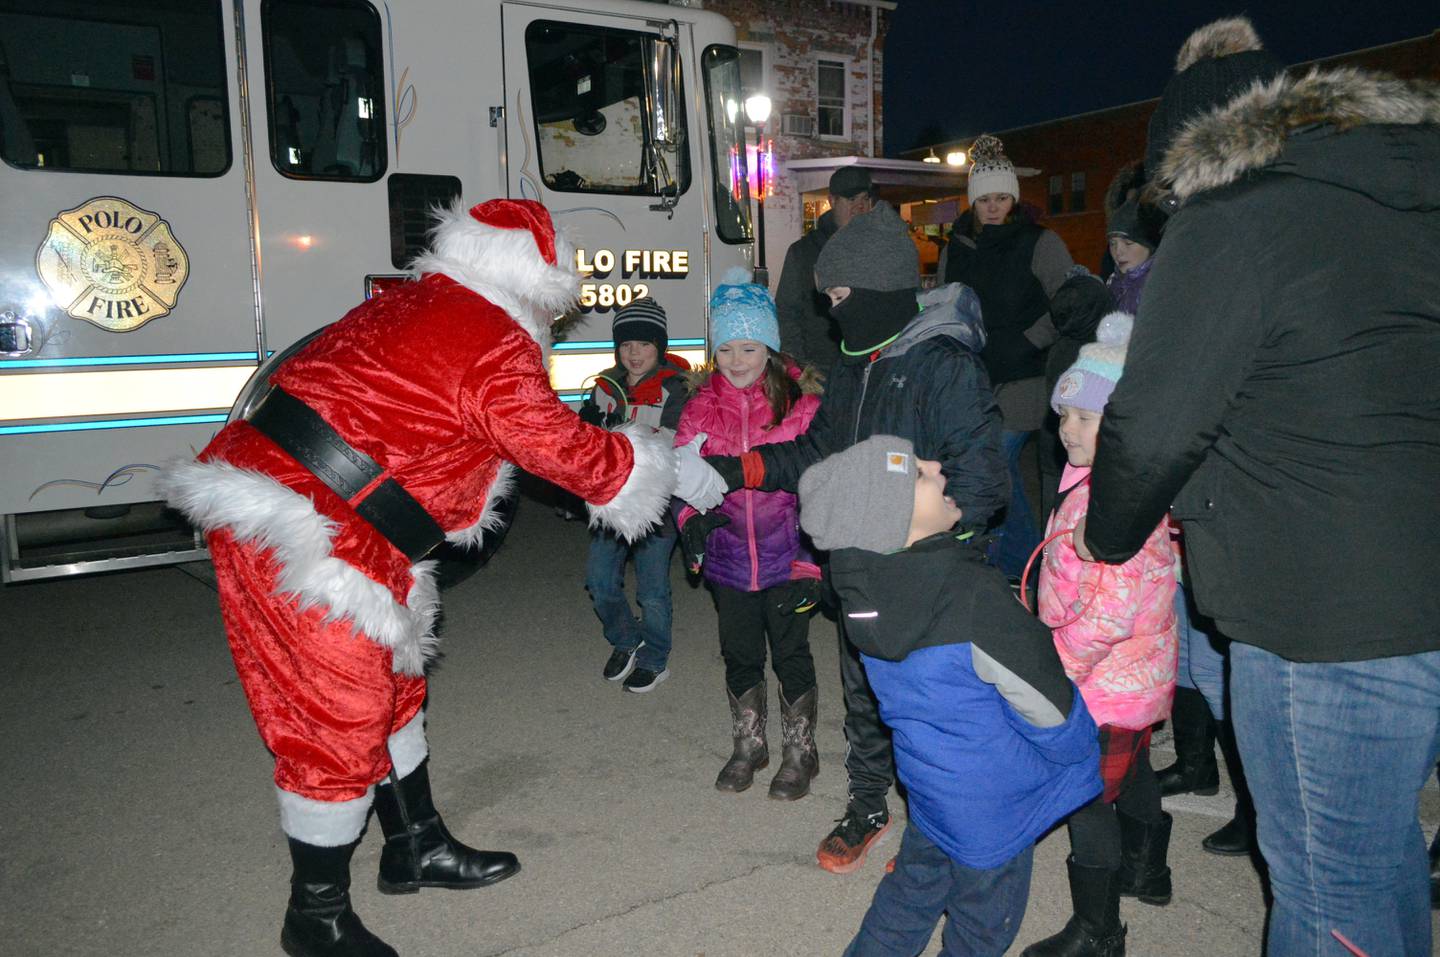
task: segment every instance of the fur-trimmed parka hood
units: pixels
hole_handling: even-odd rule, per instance
[[[1403,210],[1432,210],[1440,208],[1440,182],[1433,174],[1440,165],[1440,84],[1402,79],[1352,68],[1314,69],[1302,76],[1284,75],[1254,86],[1218,109],[1195,119],[1177,136],[1161,167],[1160,176],[1180,202],[1204,191],[1226,186],[1260,170],[1318,180],[1362,193],[1387,206]]]

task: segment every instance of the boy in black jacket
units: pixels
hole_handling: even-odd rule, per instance
[[[965,285],[953,284],[920,294],[918,253],[896,211],[883,201],[872,211],[855,218],[828,241],[816,264],[816,285],[828,295],[842,334],[841,359],[831,368],[821,406],[806,434],[790,442],[765,445],[740,457],[709,457],[727,488],[796,489],[807,467],[876,434],[890,434],[912,441],[917,456],[941,462],[947,495],[964,511],[967,528],[983,528],[1008,500],[1008,479],[999,446],[1000,419],[979,354],[985,343],[977,298]],[[895,777],[891,745],[863,669],[841,625],[841,671],[846,710],[847,764],[850,793],[846,813],[818,848],[817,863],[834,873],[848,873],[860,867],[871,844],[889,828],[886,795]]]

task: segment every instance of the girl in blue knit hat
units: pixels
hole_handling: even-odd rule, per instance
[[[782,764],[769,786],[769,797],[791,801],[805,796],[819,765],[814,736],[817,707],[815,672],[808,641],[809,614],[819,595],[820,571],[801,539],[796,498],[792,492],[743,489],[730,492],[720,506],[702,515],[687,506],[676,515],[689,568],[702,574],[716,601],[735,749],[714,783],[719,790],[740,792],[751,786],[755,772],[768,766],[766,651],[779,684],[783,749]],[[775,303],[766,288],[752,282],[744,269],[727,273],[711,299],[711,342],[715,369],[703,378],[682,412],[676,437],[677,447],[702,437],[704,454],[739,455],[765,443],[790,440],[806,430],[819,405],[819,380],[781,352]]]

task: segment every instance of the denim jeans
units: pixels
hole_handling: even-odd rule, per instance
[[[1349,953],[1330,934],[1335,928],[1372,957],[1428,957],[1432,954],[1427,852],[1418,817],[1420,792],[1440,756],[1440,651],[1355,662],[1297,664],[1250,645],[1231,644],[1232,716],[1257,814],[1257,837],[1270,872],[1274,898],[1267,935],[1269,957],[1340,957]]]
[[[992,563],[1010,578],[1019,578],[1031,553],[1041,540],[1037,530],[1035,516],[1025,491],[1025,482],[1020,470],[1020,462],[1023,449],[1035,433],[1006,430],[1002,432],[1002,451],[1006,459],[1011,489],[1005,519],[995,531],[995,550],[992,556]]]
[[[670,573],[671,557],[678,538],[673,526],[667,524],[631,545],[607,531],[592,531],[585,581],[606,639],[615,649],[629,651],[644,643],[635,665],[658,673],[666,667],[671,648],[672,606]],[[639,618],[634,614],[624,589],[626,557],[634,559]]]
[[[1222,721],[1226,718],[1225,695],[1225,653],[1218,645],[1229,645],[1208,629],[1214,625],[1196,611],[1190,589],[1182,583],[1176,590],[1175,600],[1179,652],[1177,678],[1178,685],[1200,691],[1216,721]]]
[[[929,942],[937,920],[944,914],[948,917],[942,933],[942,957],[1001,957],[1017,936],[1028,901],[1033,852],[1030,846],[1010,861],[990,870],[976,870],[955,862],[912,825],[907,825],[893,871],[882,879],[857,934],[844,953],[844,957],[912,957],[921,953]]]

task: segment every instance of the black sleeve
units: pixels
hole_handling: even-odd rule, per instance
[[[977,357],[956,348],[937,352],[931,364],[931,387],[920,393],[921,417],[929,434],[934,437],[936,454],[946,478],[946,492],[961,510],[965,527],[985,526],[1009,500],[1009,477],[1000,448],[1001,418],[986,374]]]
[[[806,320],[810,317],[814,294],[814,282],[813,271],[805,268],[799,242],[792,245],[787,252],[776,291],[776,301],[781,350],[799,359],[809,359],[810,355],[805,335]]]
[[[838,432],[827,394],[821,397],[821,402],[806,432],[787,442],[762,445],[756,450],[761,456],[765,466],[765,477],[759,488],[764,491],[784,490],[796,492],[801,476],[808,467],[842,448],[838,440]]]
[[[1184,209],[1172,219],[1145,290],[1144,307],[1134,326],[1123,376],[1107,403],[1098,438],[1084,541],[1098,560],[1117,565],[1131,558],[1143,545],[1221,432],[1226,410],[1242,388],[1265,332],[1262,313],[1263,296],[1256,286],[1262,254],[1247,237],[1254,234],[1253,226],[1228,209],[1235,200],[1216,200]]]
[[[683,408],[689,397],[687,387],[683,376],[677,374],[667,379],[662,386],[665,396],[664,404],[661,412],[660,427],[672,430],[677,430]]]

